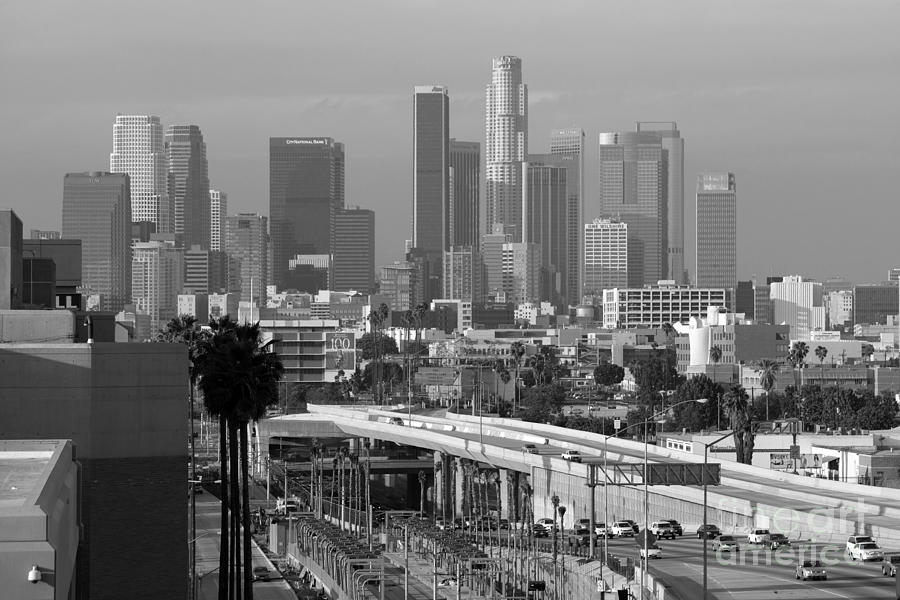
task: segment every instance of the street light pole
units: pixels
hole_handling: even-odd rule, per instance
[[[703,572],[703,591],[702,600],[707,600],[708,588],[708,567],[707,548],[708,544],[707,521],[707,509],[708,505],[707,496],[707,485],[706,480],[707,476],[708,456],[708,451],[710,447],[722,441],[733,433],[730,432],[709,443],[704,443],[704,465],[702,474],[703,482],[703,552],[702,556]]]

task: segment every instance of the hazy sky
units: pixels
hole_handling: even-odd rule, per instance
[[[884,280],[888,267],[900,265],[897,247],[900,163],[900,3],[893,1],[686,1],[395,1],[173,2],[0,0],[0,171],[5,205],[16,211],[28,229],[60,229],[63,174],[71,171],[108,170],[115,114],[159,114],[165,124],[198,124],[206,140],[211,184],[229,194],[229,212],[258,211],[268,215],[268,137],[273,136],[331,136],[346,144],[348,156],[348,203],[376,210],[377,265],[400,258],[409,233],[412,187],[412,86],[444,83],[451,93],[451,135],[484,143],[484,92],[494,55],[511,54],[521,57],[530,97],[529,150],[546,152],[550,128],[575,126],[587,130],[587,219],[595,217],[597,132],[633,129],[637,120],[676,120],[685,139],[686,263],[693,273],[693,224],[696,175],[705,169],[736,172],[739,209],[739,277],[793,272],[821,278],[839,274],[857,281]]]

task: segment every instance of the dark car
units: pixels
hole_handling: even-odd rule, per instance
[[[699,526],[697,530],[697,535],[698,539],[714,539],[721,535],[721,532],[717,525],[710,524]]]
[[[533,537],[538,538],[545,538],[549,536],[549,533],[547,529],[540,525],[534,525],[532,529]]]
[[[897,572],[898,565],[900,565],[900,554],[892,554],[890,555],[885,555],[883,559],[881,569],[884,576],[895,577]]]
[[[769,546],[771,550],[775,550],[779,548],[786,547],[790,547],[791,543],[789,539],[783,534],[779,533],[771,533],[769,539]]]
[[[268,568],[264,566],[261,566],[253,568],[253,581],[270,581],[270,572]]]
[[[670,523],[675,534],[681,537],[684,533],[682,525],[676,520],[672,519],[665,520]]]

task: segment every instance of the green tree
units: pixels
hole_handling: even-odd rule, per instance
[[[814,352],[816,356],[820,361],[820,365],[822,365],[826,357],[827,357],[828,351],[826,347],[820,345],[816,347]]]
[[[805,342],[799,341],[793,344],[789,352],[787,360],[794,368],[802,368],[805,364],[805,359],[809,351],[808,345]]]
[[[760,373],[760,383],[765,391],[766,395],[765,409],[766,408],[765,420],[769,421],[770,398],[772,390],[777,381],[777,375],[780,369],[780,364],[776,361],[769,359],[763,359],[756,364],[757,368]]]
[[[515,375],[515,385],[514,412],[520,404],[519,375],[519,371],[521,364],[521,360],[525,353],[525,348],[521,341],[514,341],[509,348],[514,361]]]
[[[595,368],[593,374],[596,383],[601,386],[610,386],[619,384],[624,378],[625,372],[623,367],[612,363],[602,363]]]
[[[676,389],[682,379],[676,370],[674,358],[670,352],[666,351],[664,356],[657,356],[647,360],[638,361],[629,365],[639,392],[643,393],[654,392],[665,390]]]
[[[559,413],[565,401],[565,390],[558,384],[536,386],[525,390],[522,397],[522,406],[521,417],[523,421],[547,423],[553,415]]]
[[[672,424],[678,429],[686,428],[690,431],[697,431],[716,426],[718,414],[719,399],[723,392],[722,387],[707,376],[702,374],[686,380],[676,390],[670,398],[670,405],[678,405],[673,410]],[[703,404],[687,401],[704,398],[709,401]]]
[[[752,464],[752,457],[755,440],[755,436],[750,418],[749,396],[741,385],[735,384],[726,392],[723,398],[723,407],[729,418],[735,444],[736,458],[738,462],[745,464]]]
[[[203,394],[205,407],[211,415],[219,418],[220,434],[220,473],[222,495],[219,596],[224,599],[230,590],[236,592],[241,588],[239,577],[243,573],[243,596],[252,599],[249,486],[248,425],[264,416],[267,407],[277,403],[277,386],[285,371],[280,359],[270,348],[271,341],[263,344],[258,322],[252,325],[239,325],[227,317],[211,323],[212,335],[202,343],[198,352],[197,365],[199,388]],[[238,543],[243,532],[243,571]],[[232,552],[233,561],[224,560],[222,554]]]
[[[875,352],[873,344],[865,343],[861,347],[861,354],[864,361],[868,362],[870,358]]]
[[[721,347],[715,345],[710,348],[709,353],[709,357],[711,361],[715,364],[717,364],[721,361],[723,353]]]
[[[856,426],[863,429],[875,430],[894,428],[898,410],[897,402],[890,392],[884,392],[876,397],[870,393],[871,398],[865,397],[862,405],[856,413]]]
[[[380,353],[378,344],[381,343],[382,354],[400,354],[395,339],[380,332],[369,332],[361,336],[357,341],[357,349],[360,353],[362,360],[377,360]]]

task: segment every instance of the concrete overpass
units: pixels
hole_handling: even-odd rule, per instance
[[[412,416],[411,423],[405,414],[372,408],[309,405],[310,413],[269,419],[260,422],[258,443],[264,447],[272,437],[352,437],[382,440],[433,450],[437,457],[463,459],[527,477],[533,489],[534,518],[552,516],[551,496],[556,493],[567,510],[567,528],[577,519],[589,516],[588,465],[562,460],[560,454],[566,450],[579,450],[589,464],[603,461],[604,436],[545,425],[498,418],[483,418],[449,414],[445,417]],[[753,525],[766,526],[795,538],[841,543],[852,533],[866,533],[875,536],[887,549],[900,549],[900,490],[811,478],[710,458],[710,463],[720,463],[722,485],[709,488],[708,520],[729,532],[743,533]],[[691,528],[702,522],[702,488],[691,486],[654,486],[650,488],[650,520],[674,518]],[[597,490],[596,519],[602,521],[606,505],[610,521],[627,517],[643,523],[643,489],[640,485],[609,486],[606,497],[602,486]],[[609,438],[609,464],[629,465],[643,462],[644,445],[639,442]],[[698,462],[695,456],[656,446],[649,446],[649,460],[654,463]],[[501,485],[501,501],[506,510],[518,501],[509,497],[510,487]],[[539,454],[523,452],[523,444],[536,444]],[[457,481],[436,481],[436,487],[461,484]]]

